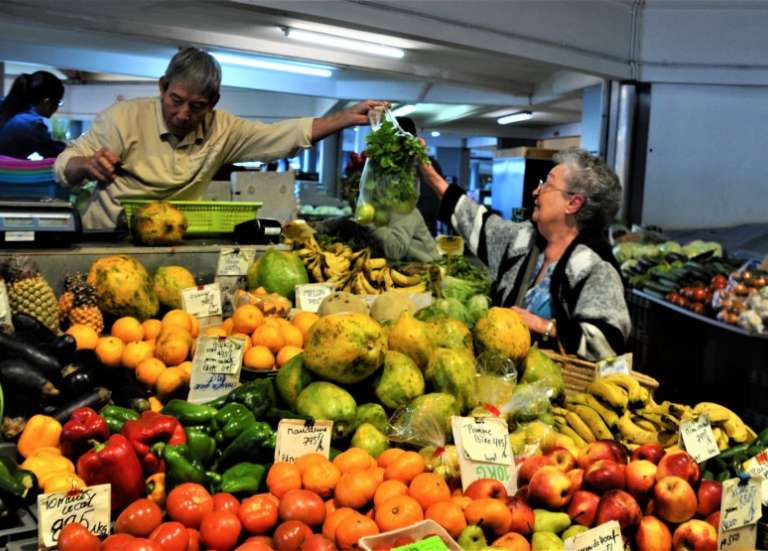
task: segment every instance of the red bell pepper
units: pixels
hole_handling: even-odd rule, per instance
[[[129,420],[124,423],[121,434],[125,436],[134,448],[147,475],[155,474],[164,470],[164,466],[156,452],[160,448],[165,445],[172,445],[185,444],[187,440],[184,428],[175,417],[151,411],[145,411],[138,420]]]
[[[111,487],[111,507],[113,511],[121,510],[134,501],[144,495],[145,485],[142,467],[135,451],[127,439],[118,433],[110,437],[104,444],[96,443],[94,447],[79,458],[76,465],[77,474],[89,485],[110,483]]]
[[[69,420],[64,425],[61,433],[60,442],[63,455],[71,459],[77,459],[90,445],[90,441],[94,440],[100,442],[106,441],[109,437],[109,430],[105,420],[94,409],[87,407],[75,409]]]

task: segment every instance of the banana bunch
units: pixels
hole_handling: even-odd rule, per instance
[[[709,419],[715,437],[721,450],[733,446],[752,442],[757,436],[755,432],[747,425],[743,422],[739,416],[729,409],[719,404],[711,402],[700,402],[691,409],[684,418],[686,419],[702,415],[706,415]]]
[[[602,400],[621,413],[622,413],[628,408],[640,408],[646,405],[650,400],[650,394],[648,390],[640,385],[638,381],[630,375],[622,374],[613,374],[596,379],[588,385],[587,390],[589,393]]]

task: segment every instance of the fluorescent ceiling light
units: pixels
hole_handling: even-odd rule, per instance
[[[243,56],[239,55],[222,53],[212,53],[213,57],[223,64],[232,65],[291,73],[317,77],[330,78],[333,72],[327,67],[308,65],[281,62]]]
[[[403,58],[405,54],[404,50],[386,45],[354,39],[344,38],[339,36],[328,34],[291,28],[284,28],[285,35],[290,38],[303,42],[358,52],[393,58]]]
[[[417,109],[416,105],[406,104],[399,107],[392,111],[392,114],[397,117],[404,117],[410,115]]]
[[[432,137],[438,137],[442,134],[438,131],[432,131],[431,134]]]
[[[501,117],[496,120],[499,125],[504,125],[528,120],[533,117],[533,113],[529,111],[522,111]]]

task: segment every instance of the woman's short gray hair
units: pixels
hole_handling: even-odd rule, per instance
[[[206,96],[213,105],[218,101],[221,83],[221,68],[217,60],[208,53],[200,49],[192,47],[186,47],[177,52],[170,61],[163,77],[164,86],[166,87],[175,80],[184,82],[189,88],[190,92]]]
[[[608,226],[613,220],[620,206],[622,189],[617,176],[614,171],[609,168],[602,159],[582,149],[570,148],[557,153],[554,157],[555,163],[566,165],[567,171],[565,179],[567,190],[572,193],[582,195],[585,202],[576,214],[576,220],[580,229],[590,228],[601,230]]]

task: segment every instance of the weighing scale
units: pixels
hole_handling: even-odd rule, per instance
[[[38,201],[26,199],[15,200],[7,199],[0,200],[0,248],[16,247],[65,246],[80,241],[82,233],[81,219],[78,212],[72,205],[65,201],[46,199]]]

